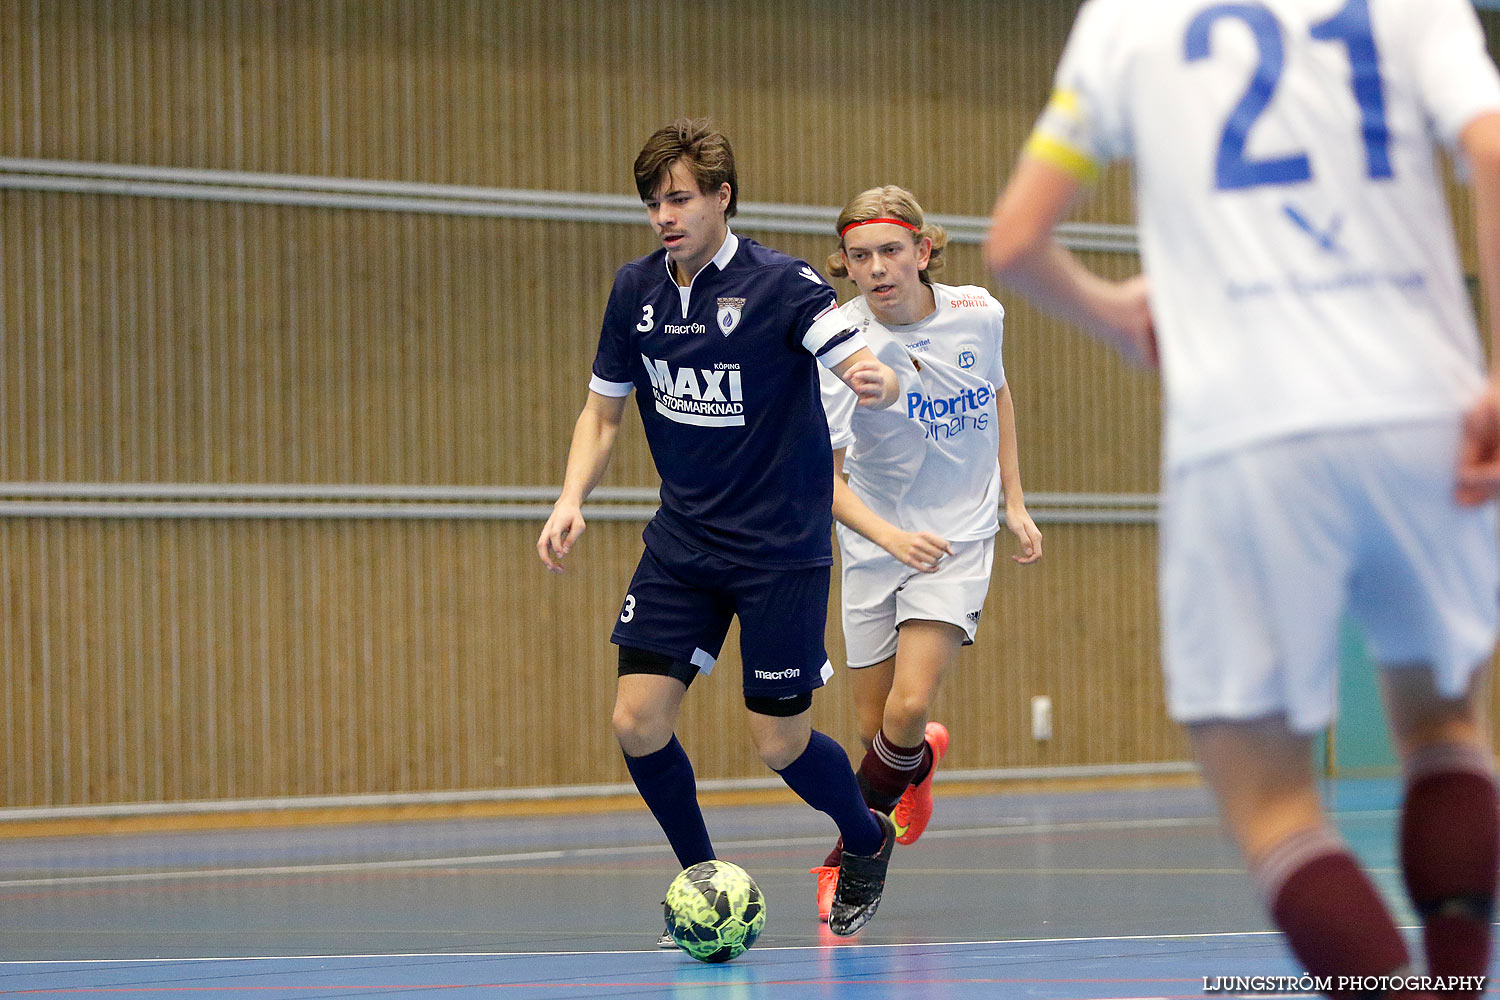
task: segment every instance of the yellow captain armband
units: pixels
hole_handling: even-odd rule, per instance
[[[1085,184],[1092,183],[1100,173],[1101,165],[1087,150],[1091,144],[1087,140],[1088,128],[1080,100],[1075,92],[1062,89],[1055,91],[1024,148],[1025,153],[1052,164]]]

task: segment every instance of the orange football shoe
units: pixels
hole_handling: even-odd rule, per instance
[[[809,873],[817,876],[817,907],[819,920],[824,923],[828,921],[838,880],[839,870],[838,866],[821,866],[810,869]]]
[[[929,823],[934,808],[931,789],[932,779],[938,763],[945,755],[950,741],[949,732],[943,724],[929,721],[925,729],[925,742],[931,747],[933,755],[933,765],[927,776],[918,784],[908,786],[893,811],[891,817],[897,832],[897,842],[903,845],[915,844],[921,836]]]

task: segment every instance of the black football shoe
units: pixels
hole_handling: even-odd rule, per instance
[[[888,816],[873,810],[872,815],[880,826],[884,839],[879,851],[873,857],[854,854],[846,849],[842,852],[837,883],[828,921],[829,930],[837,936],[851,936],[863,927],[875,914],[882,897],[888,867],[897,836],[893,823]]]

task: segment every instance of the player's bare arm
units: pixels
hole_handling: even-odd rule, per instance
[[[1035,156],[1025,154],[996,205],[984,251],[986,265],[997,278],[1041,306],[1115,347],[1130,362],[1153,368],[1157,365],[1155,340],[1143,275],[1121,282],[1110,281],[1092,273],[1074,256],[1050,236],[1080,188],[1080,181],[1065,170]]]
[[[999,446],[997,455],[1005,507],[1005,524],[1019,542],[1020,552],[1011,556],[1012,560],[1023,565],[1034,563],[1042,557],[1042,534],[1027,511],[1021,482],[1018,444],[1013,397],[1008,382],[1000,387],[996,397]]]
[[[605,396],[590,389],[587,401],[575,425],[561,493],[537,541],[538,556],[549,571],[563,572],[562,560],[587,528],[580,506],[602,478],[609,460],[628,397]]]
[[[858,405],[874,409],[883,409],[890,406],[899,398],[900,390],[899,379],[891,368],[878,360],[869,348],[862,348],[832,368],[833,373],[841,379],[858,397]]]
[[[1481,298],[1487,307],[1487,323],[1491,346],[1490,376],[1485,392],[1466,410],[1458,476],[1457,500],[1466,505],[1480,504],[1500,494],[1500,114],[1488,114],[1473,120],[1459,137],[1470,164],[1478,251]]]
[[[907,532],[885,520],[869,508],[848,485],[844,475],[845,449],[841,448],[833,452],[834,485],[833,514],[838,522],[878,545],[903,564],[920,572],[929,573],[935,571],[943,555],[953,555],[950,542],[933,532]]]

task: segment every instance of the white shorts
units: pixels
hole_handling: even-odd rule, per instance
[[[918,619],[949,623],[965,630],[965,645],[972,644],[990,583],[994,546],[994,537],[951,544],[955,555],[943,557],[934,573],[921,573],[903,564],[879,546],[840,524],[837,529],[842,561],[842,620],[849,668],[868,667],[896,655],[898,626],[909,620]]]
[[[1326,727],[1336,716],[1340,622],[1345,613],[1361,628],[1379,665],[1429,665],[1443,696],[1458,697],[1493,650],[1500,613],[1500,534],[1496,504],[1464,509],[1454,502],[1458,423],[1443,421],[1326,432],[1272,442],[1169,472],[1161,536],[1160,592],[1164,635],[1163,650],[1170,715],[1181,722],[1252,718],[1284,712],[1291,728],[1309,733]]]

